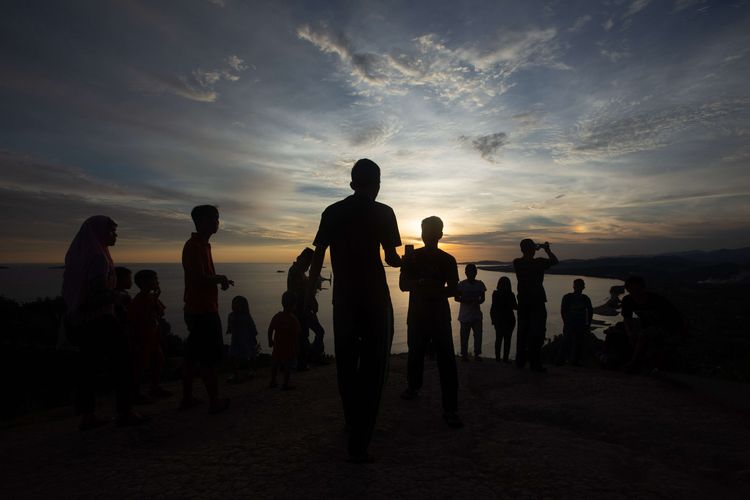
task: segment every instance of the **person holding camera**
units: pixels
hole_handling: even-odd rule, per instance
[[[513,264],[517,279],[518,316],[516,366],[521,370],[529,362],[531,370],[542,373],[546,371],[541,362],[541,349],[545,339],[547,315],[546,304],[547,299],[543,284],[544,272],[559,261],[550,249],[549,243],[537,244],[531,239],[526,238],[519,243],[523,256],[514,260]],[[535,257],[536,251],[542,249],[544,250],[548,258]]]

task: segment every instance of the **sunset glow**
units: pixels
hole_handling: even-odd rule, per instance
[[[202,202],[219,205],[223,226],[214,239],[216,261],[287,262],[313,241],[322,209],[349,194],[349,171],[356,158],[369,157],[382,167],[381,201],[394,208],[405,243],[420,243],[419,222],[433,214],[445,220],[444,245],[460,259],[513,259],[524,236],[552,242],[561,258],[750,246],[750,50],[750,8],[746,2],[668,1],[554,2],[325,2],[256,2],[191,0],[187,2],[100,2],[78,7],[61,2],[15,3],[1,16],[0,157],[3,239],[0,262],[61,262],[68,244],[86,216],[102,213],[118,221],[120,240],[112,253],[118,261],[178,262],[181,246],[191,231],[189,208]]]

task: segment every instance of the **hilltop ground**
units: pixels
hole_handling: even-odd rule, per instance
[[[371,448],[376,463],[356,466],[345,462],[342,416],[335,381],[335,365],[320,367],[295,376],[296,391],[268,389],[267,369],[261,369],[254,380],[222,389],[234,401],[226,414],[207,416],[205,406],[180,413],[175,397],[141,409],[153,417],[153,423],[139,428],[119,428],[112,425],[83,434],[76,430],[77,421],[68,407],[22,417],[0,431],[1,470],[0,495],[4,498],[86,497],[185,498],[581,498],[746,498],[750,490],[750,425],[746,385],[722,385],[705,388],[671,378],[654,378],[579,368],[555,368],[541,376],[490,361],[459,363],[461,415],[467,425],[461,430],[450,429],[441,421],[438,380],[434,362],[426,364],[425,385],[419,400],[406,402],[398,398],[405,381],[406,357],[394,356],[380,419]],[[108,409],[112,401],[102,397],[99,408]]]

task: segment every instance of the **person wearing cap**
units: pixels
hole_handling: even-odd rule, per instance
[[[376,163],[368,159],[359,159],[352,168],[350,185],[354,194],[324,209],[314,242],[315,250],[309,276],[307,295],[308,302],[312,300],[327,249],[331,248],[331,263],[333,274],[333,307],[334,341],[338,385],[343,407],[346,427],[349,432],[348,446],[349,460],[355,463],[363,463],[371,460],[367,452],[373,432],[386,378],[393,332],[393,312],[384,268],[381,260],[380,247],[384,250],[386,263],[393,267],[400,267],[401,259],[396,250],[401,241],[395,214],[389,206],[375,201],[380,189],[380,169]]]
[[[547,370],[542,366],[541,357],[541,351],[545,338],[547,314],[546,305],[547,299],[543,284],[545,270],[558,263],[558,259],[550,249],[549,243],[537,244],[532,239],[525,239],[520,242],[520,246],[523,256],[513,261],[514,269],[517,279],[518,315],[516,364],[517,368],[523,368],[528,360],[532,371],[543,373]],[[537,249],[544,249],[548,258],[534,257]]]

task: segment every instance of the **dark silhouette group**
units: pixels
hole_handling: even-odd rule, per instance
[[[442,397],[442,417],[452,429],[464,426],[458,414],[458,376],[451,324],[450,297],[459,302],[460,358],[467,363],[470,359],[469,341],[473,332],[473,360],[482,361],[482,310],[486,289],[473,264],[465,266],[466,279],[460,282],[456,259],[437,246],[443,235],[443,221],[434,215],[421,221],[423,248],[407,245],[403,258],[395,249],[402,245],[396,217],[392,208],[376,201],[380,187],[380,167],[369,159],[360,159],[351,170],[352,195],[325,208],[311,249],[305,248],[290,267],[281,308],[268,327],[268,345],[273,348],[270,387],[278,386],[278,371],[283,372],[282,389],[291,389],[291,371],[305,371],[314,363],[326,364],[323,343],[325,331],[318,319],[316,294],[321,285],[321,270],[328,249],[333,271],[333,321],[335,360],[350,462],[361,463],[372,461],[368,452],[386,381],[394,330],[393,310],[380,249],[388,266],[400,268],[399,289],[410,294],[407,321],[408,362],[406,387],[400,397],[408,402],[418,399],[423,383],[424,361],[428,353],[436,357]],[[115,222],[104,216],[93,216],[84,222],[66,254],[63,293],[68,310],[66,321],[69,335],[81,350],[77,404],[81,431],[96,428],[110,421],[96,415],[93,376],[98,360],[107,359],[114,378],[119,425],[141,425],[149,420],[132,409],[134,403],[172,395],[159,384],[164,358],[158,339],[164,312],[157,273],[144,269],[134,275],[127,268],[115,268],[108,249],[117,239]],[[202,403],[193,394],[193,377],[201,376],[208,396],[208,413],[227,411],[231,401],[220,396],[217,369],[223,355],[222,324],[218,311],[219,289],[226,291],[235,283],[215,270],[209,240],[219,229],[219,210],[212,205],[200,205],[190,212],[196,228],[183,247],[184,293],[184,320],[189,333],[185,341],[181,407],[185,411]],[[507,276],[500,277],[491,298],[490,317],[495,330],[495,361],[510,363],[511,340],[517,317],[516,368],[545,373],[542,357],[547,315],[544,273],[559,261],[547,244],[525,239],[520,242],[522,256],[512,261],[517,280],[517,297]],[[621,304],[626,327],[634,347],[628,369],[652,360],[664,341],[663,331],[680,324],[680,316],[667,300],[645,290],[644,280],[633,278],[624,285],[630,293]],[[561,309],[564,324],[562,348],[558,351],[557,363],[580,364],[583,341],[592,326],[593,310],[582,280],[574,280],[574,291],[563,298]],[[259,348],[256,329],[246,297],[235,296],[227,323],[233,372],[227,382],[240,382],[242,365],[249,362],[252,370]],[[144,372],[150,372],[148,395],[139,391]],[[134,280],[140,291],[131,301],[128,291]],[[538,250],[544,250],[546,258],[535,257]],[[641,320],[640,325],[632,319],[635,313]],[[315,333],[311,344],[308,331]]]

